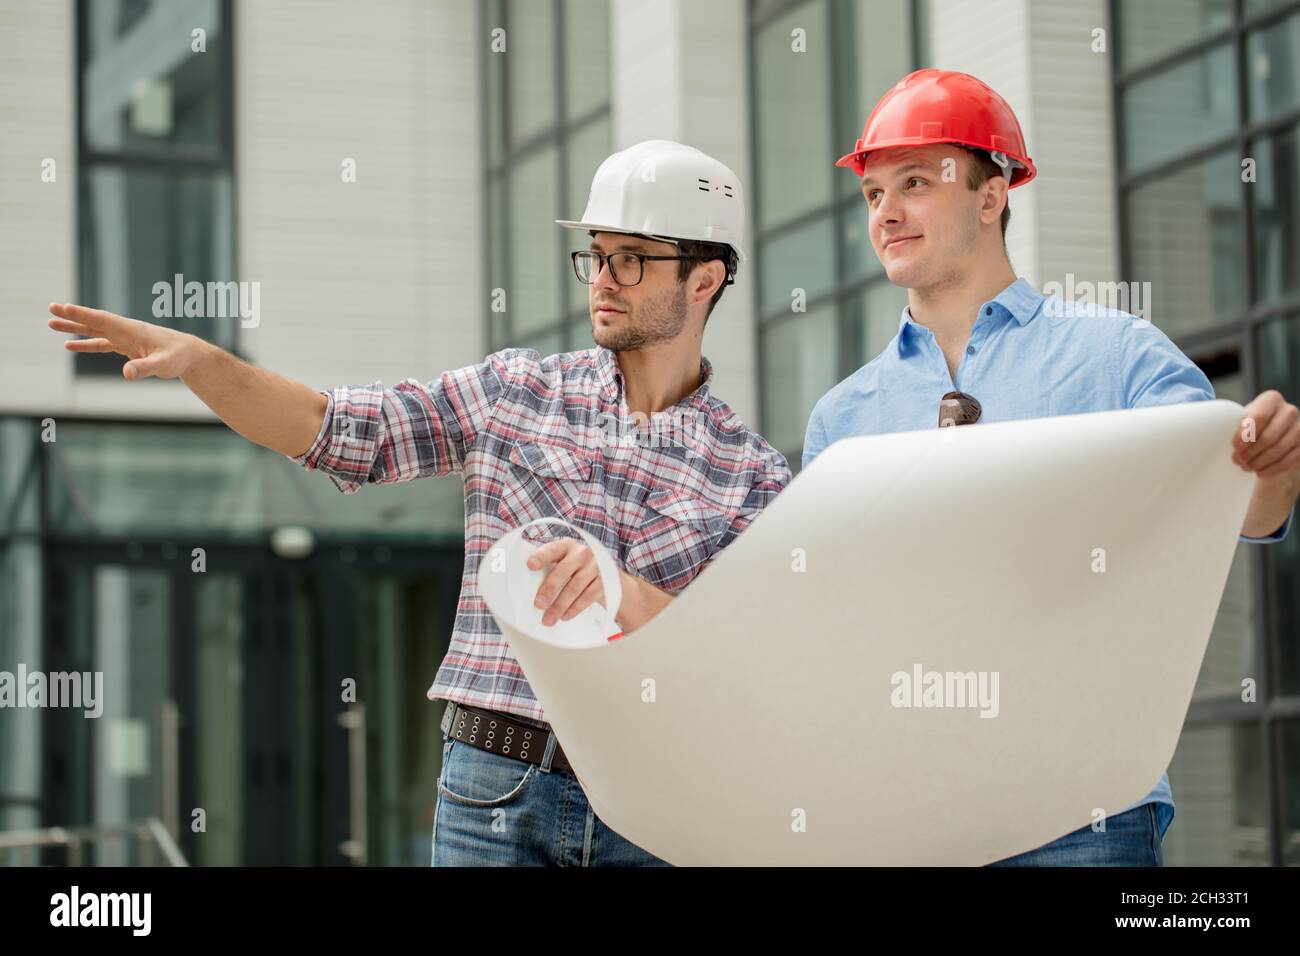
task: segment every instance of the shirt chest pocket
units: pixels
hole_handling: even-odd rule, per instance
[[[731,516],[721,508],[688,492],[672,489],[655,489],[647,496],[645,518],[626,553],[626,566],[630,572],[670,591],[682,590],[702,569],[714,553],[721,537],[730,525]]]
[[[579,450],[541,442],[517,442],[511,449],[509,457],[509,473],[504,483],[498,508],[498,516],[511,528],[541,517],[572,518],[588,487],[592,465],[591,460]]]

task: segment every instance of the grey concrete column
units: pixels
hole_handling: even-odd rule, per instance
[[[1077,281],[1112,281],[1118,278],[1118,221],[1110,72],[1115,50],[1105,0],[1002,0],[994,5],[979,0],[930,0],[931,66],[966,71],[983,79],[1007,99],[1018,115],[1039,174],[1035,181],[1011,194],[1012,221],[1008,231],[1008,248],[1016,270],[1037,286],[1073,273]],[[1094,31],[1105,30],[1105,52],[1094,51]]]

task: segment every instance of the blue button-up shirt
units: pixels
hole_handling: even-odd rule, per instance
[[[982,406],[982,423],[1170,404],[1215,398],[1209,379],[1155,325],[1124,312],[1041,295],[1022,277],[981,306],[954,380],[932,331],[912,320],[909,308],[904,309],[897,334],[877,357],[830,390],[815,404],[807,428],[802,462],[805,467],[833,442],[845,437],[937,428],[940,396],[955,389],[974,395]],[[1173,818],[1174,806],[1166,772],[1149,795],[1124,810],[1155,802],[1159,804],[1162,834]],[[1294,519],[1294,507],[1281,528],[1264,538],[1241,537],[1242,541],[1269,542],[1284,539]]]

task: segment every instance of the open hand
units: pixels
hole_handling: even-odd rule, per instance
[[[51,329],[88,337],[65,341],[65,348],[74,352],[114,352],[130,359],[123,367],[123,376],[129,380],[151,377],[166,379],[177,378],[187,370],[197,354],[201,341],[194,336],[177,330],[74,304],[51,303],[48,310],[54,317],[48,323]]]

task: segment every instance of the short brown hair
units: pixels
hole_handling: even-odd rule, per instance
[[[716,259],[722,261],[728,279],[734,275],[738,266],[736,253],[729,245],[713,242],[682,239],[677,241],[679,254],[691,258],[679,260],[678,281],[686,281],[695,266]],[[728,283],[724,280],[710,300],[706,316],[706,321],[723,294]]]
[[[1003,171],[985,150],[968,149],[974,161],[967,166],[966,182],[970,190],[976,190],[991,177],[998,176],[1003,176]],[[1000,223],[1004,241],[1011,214],[1009,198],[1002,212]]]

